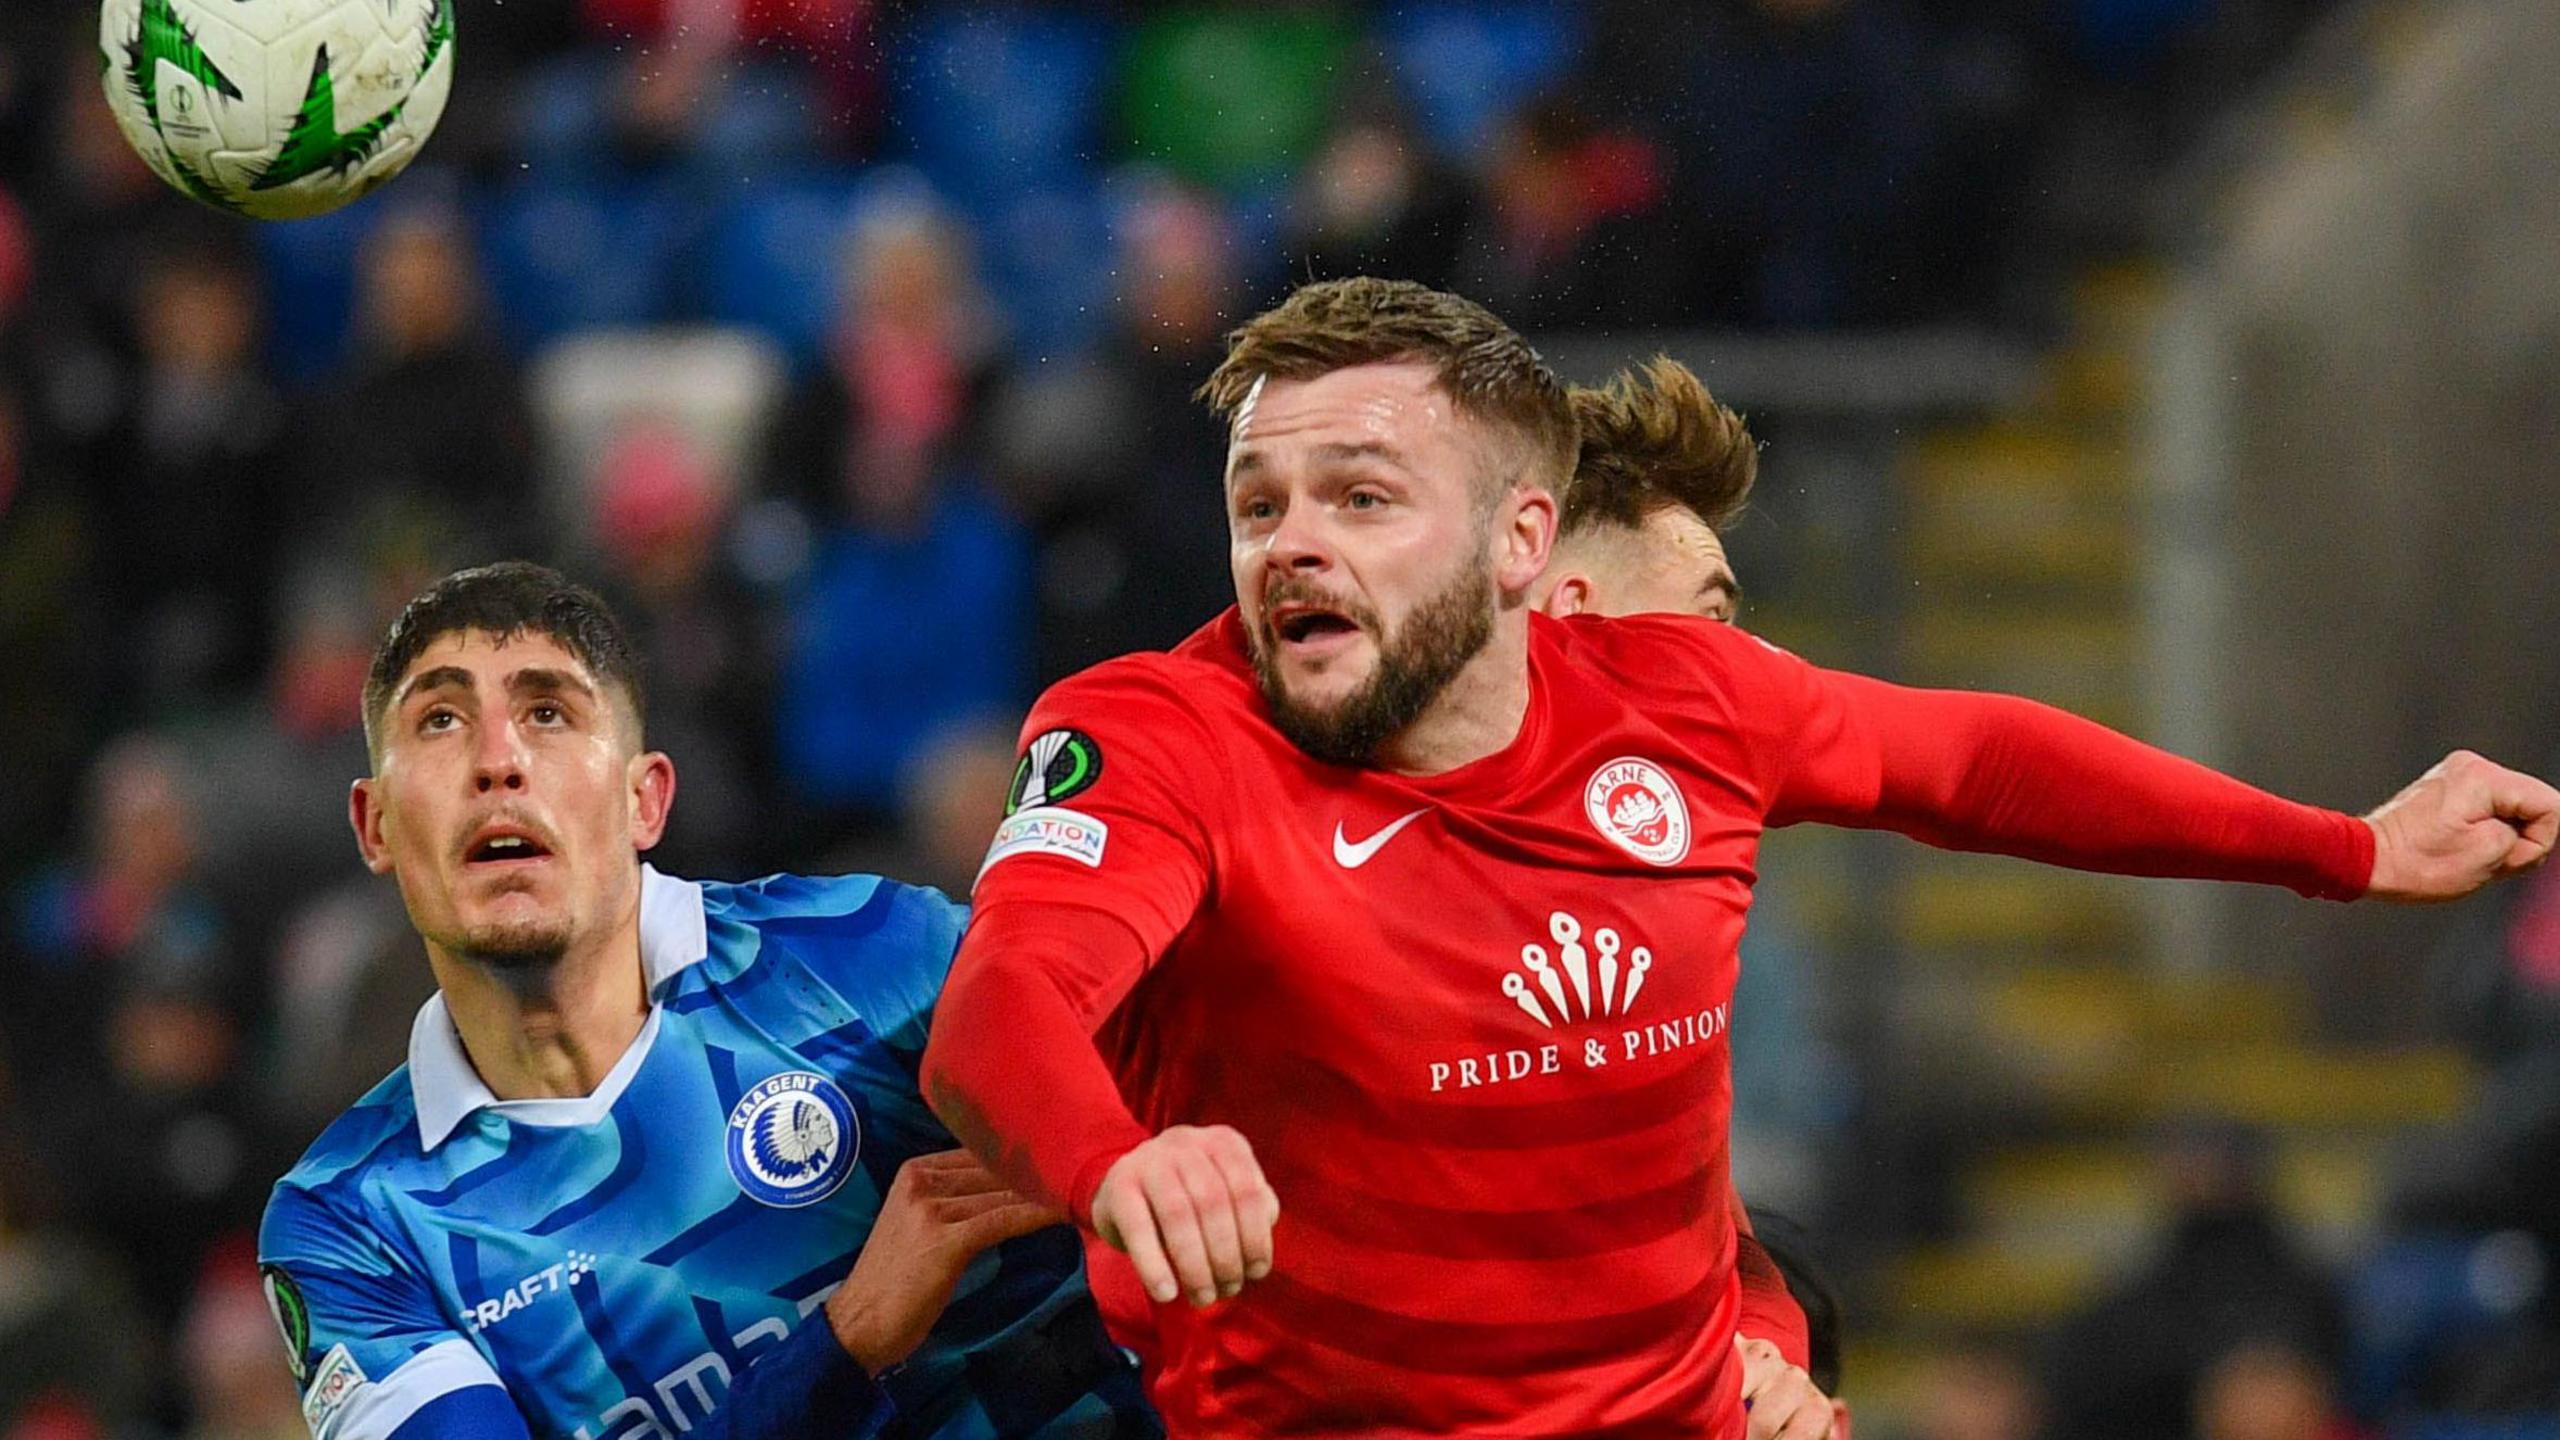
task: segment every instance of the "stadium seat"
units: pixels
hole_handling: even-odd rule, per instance
[[[531,183],[503,192],[491,201],[482,226],[492,290],[511,343],[528,349],[572,329],[644,325],[676,318],[676,274],[693,232],[695,208],[680,189],[663,183],[594,181],[561,185]]]
[[[253,229],[264,259],[272,354],[284,377],[295,383],[316,383],[344,358],[353,314],[357,255],[385,207],[378,202],[358,205],[301,222],[258,226]]]
[[[1502,118],[1522,101],[1562,81],[1581,54],[1584,24],[1575,7],[1546,0],[1509,0],[1505,3],[1466,4],[1441,2],[1395,6],[1384,19],[1384,42],[1393,67],[1429,141],[1449,156],[1469,157],[1490,141]]]
[[[1032,359],[1075,353],[1097,340],[1110,325],[1114,306],[1114,250],[1110,208],[1100,191],[1091,187],[1051,186],[1030,190],[985,217],[981,226],[985,274],[1007,318],[1018,353]]]
[[[2540,1259],[2530,1240],[2517,1233],[2485,1237],[2438,1232],[2396,1238],[2353,1274],[2349,1296],[2357,1350],[2344,1377],[2347,1402],[2369,1411],[2404,1393],[2445,1351],[2508,1331],[2518,1323],[2517,1305],[2531,1303],[2537,1296],[2515,1291],[2519,1276],[2530,1276],[2538,1288]],[[2423,1430],[2399,1432],[2434,1440],[2560,1440],[2560,1430],[2527,1431],[2473,1429],[2482,1422],[2461,1417],[2434,1416]]]
[[[1087,167],[1099,148],[1099,100],[1116,41],[1114,27],[1092,16],[1010,7],[952,7],[922,19],[897,49],[892,120],[893,148],[915,161],[945,192],[970,209],[995,205],[1027,184],[1046,184]]]
[[[669,157],[674,167],[697,176],[725,181],[768,173],[813,153],[820,144],[822,105],[807,69],[778,59],[750,58],[726,61],[698,119],[687,128],[680,152]],[[593,181],[624,173],[614,134],[617,90],[626,83],[624,58],[580,53],[533,71],[524,81],[522,152],[531,172],[547,179]]]
[[[1136,30],[1123,68],[1118,117],[1138,152],[1191,182],[1230,190],[1281,178],[1314,151],[1333,121],[1337,92],[1368,51],[1367,35],[1347,13],[1330,5],[1195,7],[1158,12]]]
[[[811,171],[748,189],[711,220],[703,269],[703,310],[714,323],[755,330],[781,347],[795,368],[806,368],[819,358],[835,319],[845,252],[853,229],[865,212],[875,206],[940,203],[934,191],[913,167],[889,166],[863,170]]]

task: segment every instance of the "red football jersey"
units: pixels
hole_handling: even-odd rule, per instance
[[[1532,622],[1531,699],[1519,734],[1500,752],[1442,775],[1407,776],[1310,760],[1271,725],[1233,612],[1174,652],[1117,659],[1057,685],[1033,711],[1010,814],[976,888],[977,918],[942,1004],[927,1093],[965,1098],[1080,1219],[1108,1162],[1170,1124],[1231,1124],[1249,1139],[1282,1205],[1273,1275],[1213,1307],[1155,1306],[1153,1392],[1174,1434],[1741,1435],[1734,1227],[1725,1198],[1736,961],[1764,828],[1802,819],[1891,826],[1947,843],[2144,873],[2212,873],[2352,896],[2370,873],[2370,832],[2357,820],[2277,799],[2028,701],[1898,688],[1818,669],[1726,625],[1671,617]],[[1110,1077],[1085,1086],[1075,1062],[1052,1054],[1097,1048]],[[1072,933],[1079,948],[1033,961],[1045,933]]]

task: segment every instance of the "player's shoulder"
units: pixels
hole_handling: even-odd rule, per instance
[[[705,917],[757,928],[811,929],[855,937],[895,936],[901,926],[926,925],[956,917],[961,907],[934,888],[867,873],[813,875],[782,873],[742,882],[699,881]]]
[[[1133,707],[1149,715],[1171,711],[1205,719],[1224,706],[1249,704],[1255,691],[1239,618],[1232,608],[1170,650],[1134,652],[1092,665],[1051,685],[1040,700],[1040,712],[1098,711],[1108,707]]]
[[[1550,637],[1564,661],[1618,677],[1640,679],[1652,689],[1688,677],[1708,682],[1794,660],[1786,651],[1735,624],[1675,612],[1613,616],[1581,615],[1558,620],[1535,617],[1541,633]]]
[[[377,1186],[396,1182],[429,1161],[422,1141],[409,1067],[405,1064],[394,1070],[324,1129],[273,1188],[261,1230],[260,1253],[269,1256],[327,1248],[351,1226],[362,1228]]]
[[[743,1013],[779,1036],[826,1028],[835,1004],[816,1004],[802,985],[774,983],[776,968],[813,979],[877,1031],[886,1034],[929,1014],[967,924],[967,908],[934,888],[870,874],[811,875],[777,874],[742,883],[701,882],[707,961],[663,993],[678,1010],[699,1009],[711,1002],[705,992],[720,991]]]

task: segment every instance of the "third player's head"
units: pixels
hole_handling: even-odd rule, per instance
[[[368,867],[395,877],[415,927],[436,952],[528,980],[571,952],[611,934],[637,911],[639,853],[657,843],[675,793],[673,763],[643,746],[643,699],[634,656],[619,621],[596,595],[543,566],[509,562],[454,573],[408,602],[374,657],[362,700],[373,774],[355,784],[349,813]]]
[[[1740,514],[1756,477],[1757,447],[1740,417],[1716,401],[1693,373],[1669,358],[1658,358],[1599,387],[1572,390],[1582,438],[1579,464],[1565,498],[1555,558],[1538,582],[1534,603],[1551,615],[1682,612],[1722,620],[1734,619],[1740,592],[1720,532]]]
[[[1563,385],[1519,336],[1479,305],[1412,283],[1364,278],[1310,284],[1233,333],[1228,356],[1201,393],[1232,425],[1226,477],[1233,575],[1245,633],[1277,723],[1303,750],[1336,763],[1360,763],[1417,720],[1490,647],[1512,651],[1492,663],[1518,663],[1530,589],[1549,557],[1559,493],[1578,453],[1574,413]]]

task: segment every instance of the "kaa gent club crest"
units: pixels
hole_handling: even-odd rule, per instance
[[[845,1095],[832,1081],[810,1071],[789,1071],[771,1077],[747,1092],[731,1111],[726,1133],[726,1156],[734,1178],[745,1193],[769,1207],[796,1208],[816,1203],[836,1191],[850,1174],[861,1143],[859,1123]]]

